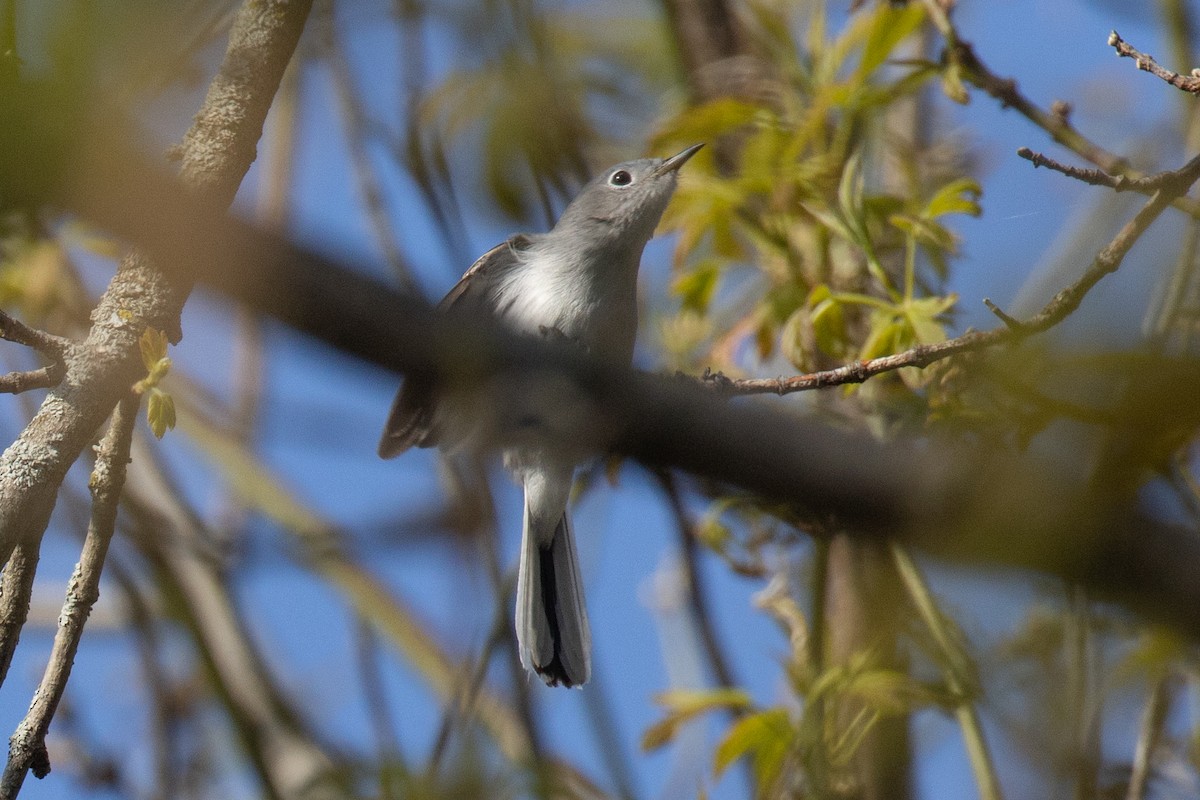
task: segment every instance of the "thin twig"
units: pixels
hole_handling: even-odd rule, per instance
[[[1147,699],[1141,722],[1141,727],[1136,747],[1127,793],[1126,800],[1144,800],[1152,771],[1154,754],[1158,744],[1164,733],[1164,729],[1174,692],[1174,677],[1168,672],[1156,680]]]
[[[941,666],[947,687],[955,698],[954,713],[960,727],[981,800],[1003,800],[1003,793],[1000,786],[994,762],[975,703],[972,697],[971,676],[962,674],[965,665],[970,665],[968,653],[958,644],[962,634],[953,628],[954,623],[940,610],[924,576],[907,550],[900,544],[892,543],[890,547],[894,562],[909,597],[939,651],[937,659]]]
[[[946,40],[945,62],[960,67],[963,78],[999,101],[1003,107],[1013,109],[1051,136],[1053,140],[1110,175],[1122,175],[1135,180],[1142,177],[1141,173],[1131,167],[1127,160],[1107,150],[1086,137],[1070,124],[1067,104],[1056,102],[1050,110],[1043,109],[1021,93],[1015,80],[998,76],[980,59],[971,44],[963,40],[949,18],[947,10],[936,0],[924,0],[931,19]],[[1186,197],[1177,197],[1173,203],[1176,207],[1194,217],[1200,217],[1200,205]]]
[[[64,367],[60,364],[52,364],[38,369],[25,371],[15,371],[0,376],[0,393],[18,394],[35,389],[53,387],[61,381],[65,373]]]
[[[1118,56],[1123,57],[1134,58],[1138,70],[1147,71],[1171,85],[1185,92],[1200,95],[1200,76],[1196,75],[1184,76],[1165,68],[1158,64],[1154,58],[1137,50],[1122,39],[1114,29],[1110,34],[1108,44],[1114,48]]]
[[[1090,185],[1109,187],[1117,192],[1132,191],[1149,194],[1178,179],[1177,173],[1173,171],[1166,171],[1134,178],[1126,175],[1111,175],[1099,169],[1087,169],[1067,165],[1027,147],[1022,147],[1017,150],[1017,156],[1030,161],[1036,167],[1045,167]]]
[[[383,187],[372,164],[366,144],[366,131],[370,126],[360,97],[355,87],[350,65],[341,45],[337,40],[331,2],[322,6],[319,47],[321,53],[329,65],[345,131],[348,152],[352,163],[356,184],[377,243],[392,273],[401,288],[412,291],[415,287],[412,270],[402,251],[397,229],[394,220],[398,217],[387,209]]]
[[[707,657],[714,676],[719,685],[725,688],[732,688],[737,685],[717,637],[703,580],[699,569],[695,527],[683,503],[679,487],[670,472],[660,471],[655,474],[663,490],[675,520],[683,561],[687,574],[688,601]],[[731,709],[736,717],[740,712],[736,709]]]
[[[80,559],[71,578],[47,668],[26,716],[18,726],[10,740],[9,758],[0,781],[0,798],[7,800],[16,797],[29,770],[39,779],[49,773],[50,765],[44,739],[66,686],[87,618],[98,597],[101,573],[115,527],[119,500],[124,483],[133,429],[140,397],[130,393],[118,403],[107,433],[101,442],[89,486],[93,497],[92,513]]]
[[[1020,321],[1011,316],[1004,311],[989,298],[985,297],[983,300],[984,305],[1011,330],[1018,330],[1022,327]]]
[[[56,361],[63,361],[72,343],[69,339],[35,329],[16,319],[0,310],[0,338],[30,347]]]
[[[106,566],[107,574],[121,594],[121,605],[127,610],[129,629],[135,638],[137,655],[141,663],[141,678],[145,683],[145,691],[150,700],[150,735],[154,782],[150,797],[169,798],[181,796],[187,770],[179,756],[181,724],[189,706],[180,702],[160,655],[166,648],[158,627],[160,622],[142,588],[117,559],[110,558]]]
[[[1102,699],[1095,681],[1092,668],[1094,655],[1090,606],[1086,589],[1078,584],[1069,584],[1067,588],[1070,607],[1067,612],[1067,633],[1065,645],[1068,668],[1068,690],[1071,696],[1072,718],[1072,750],[1076,776],[1073,797],[1077,800],[1089,800],[1097,795],[1098,771],[1100,767],[1097,732],[1101,711]]]
[[[0,338],[29,347],[43,354],[51,360],[51,364],[35,370],[10,372],[0,377],[0,393],[18,394],[36,388],[48,388],[59,383],[66,372],[65,361],[72,343],[69,339],[35,329],[0,310]]]
[[[1007,319],[1004,325],[987,331],[972,331],[936,344],[920,344],[900,353],[850,363],[833,369],[783,378],[761,379],[731,379],[721,382],[721,392],[734,395],[785,394],[847,384],[861,383],[874,376],[907,367],[923,367],[961,353],[978,351],[1018,341],[1056,326],[1076,310],[1093,287],[1103,278],[1118,269],[1127,253],[1165,209],[1200,177],[1200,155],[1175,172],[1137,213],[1095,257],[1089,267],[1076,282],[1059,291],[1041,310],[1024,320]],[[709,381],[701,380],[702,385],[709,385]]]
[[[402,774],[408,771],[396,732],[396,727],[387,698],[382,673],[377,662],[379,651],[378,637],[369,620],[361,616],[356,617],[355,632],[355,654],[360,682],[372,731],[376,741],[379,781],[379,797],[383,800],[393,800],[397,795],[393,788],[392,772],[398,769]]]

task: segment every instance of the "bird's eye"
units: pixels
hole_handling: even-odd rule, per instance
[[[625,170],[618,170],[612,174],[609,181],[611,185],[621,187],[629,185],[633,179],[631,174]]]

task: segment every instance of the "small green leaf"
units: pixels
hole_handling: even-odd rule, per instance
[[[672,288],[675,293],[680,296],[683,308],[703,313],[707,311],[710,305],[720,277],[720,265],[714,260],[709,259],[677,278]]]
[[[910,3],[902,7],[882,5],[878,7],[865,44],[858,72],[860,78],[866,78],[888,59],[903,40],[915,32],[925,17],[925,11],[921,3]]]
[[[166,357],[168,342],[165,333],[156,329],[148,327],[143,333],[139,340],[139,347],[143,363],[148,374],[154,371],[159,361]]]
[[[735,761],[744,756],[752,756],[754,774],[761,787],[769,787],[775,782],[795,738],[795,732],[786,709],[777,707],[746,716],[732,726],[714,753],[714,772],[719,776]]]
[[[880,668],[865,670],[851,676],[845,688],[847,694],[857,697],[873,710],[886,715],[899,715],[927,706],[939,704],[942,697],[903,671]]]
[[[810,321],[812,326],[815,343],[820,350],[829,355],[841,355],[846,341],[845,318],[843,305],[839,299],[834,296],[827,285],[822,284],[815,287],[809,295],[808,302],[812,308]]]
[[[148,393],[147,406],[147,420],[154,435],[160,439],[164,436],[167,430],[175,429],[176,423],[176,413],[174,401],[171,395],[157,388],[151,388]]]
[[[657,149],[666,151],[703,141],[714,141],[754,123],[759,112],[764,109],[761,105],[726,97],[707,102],[691,108],[673,118],[663,131],[654,137],[653,146]]]
[[[946,296],[934,296],[910,300],[905,306],[905,316],[913,332],[916,342],[923,344],[931,344],[944,341],[946,337],[945,328],[939,318],[957,303],[957,295],[951,294]]]
[[[709,690],[671,690],[658,695],[655,699],[656,703],[666,708],[667,714],[663,719],[649,727],[643,735],[641,744],[643,749],[648,751],[656,749],[666,744],[675,736],[679,727],[707,711],[722,709],[743,709],[751,707],[752,702],[749,696],[742,690],[725,688]]]
[[[942,71],[942,91],[951,101],[964,105],[969,104],[969,94],[962,79],[962,69],[958,63],[952,62]]]
[[[978,200],[982,193],[982,189],[976,180],[968,178],[962,178],[950,182],[940,188],[929,201],[923,213],[925,219],[933,219],[950,214],[960,213],[978,217],[982,212]]]

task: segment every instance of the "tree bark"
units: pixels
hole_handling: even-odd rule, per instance
[[[139,252],[126,255],[92,315],[92,327],[84,342],[68,348],[65,375],[14,443],[0,457],[0,558],[6,562],[19,542],[36,549],[46,527],[64,476],[125,392],[143,373],[137,342],[148,327],[167,331],[175,342],[181,337],[179,316],[191,285],[169,278]],[[209,201],[228,205],[255,157],[265,118],[287,63],[292,56],[310,10],[311,0],[279,0],[244,3],[234,21],[227,52],[201,109],[178,151],[183,182]]]

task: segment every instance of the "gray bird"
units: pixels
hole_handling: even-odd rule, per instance
[[[480,256],[440,304],[440,311],[486,311],[519,333],[547,336],[580,346],[597,358],[628,365],[632,358],[637,326],[637,276],[644,247],[651,238],[676,185],[676,173],[703,145],[694,145],[667,159],[640,159],[613,166],[585,185],[548,234],[517,234]],[[590,636],[577,557],[567,509],[576,459],[547,444],[509,445],[504,454],[505,466],[524,487],[524,515],[517,590],[516,630],[522,664],[550,685],[579,686],[590,678]],[[413,377],[405,380],[394,403],[379,446],[380,457],[391,458],[414,446],[454,449],[464,440],[468,412],[448,399],[430,379]],[[514,400],[521,427],[553,429],[548,408],[558,397],[545,390],[538,399]]]

